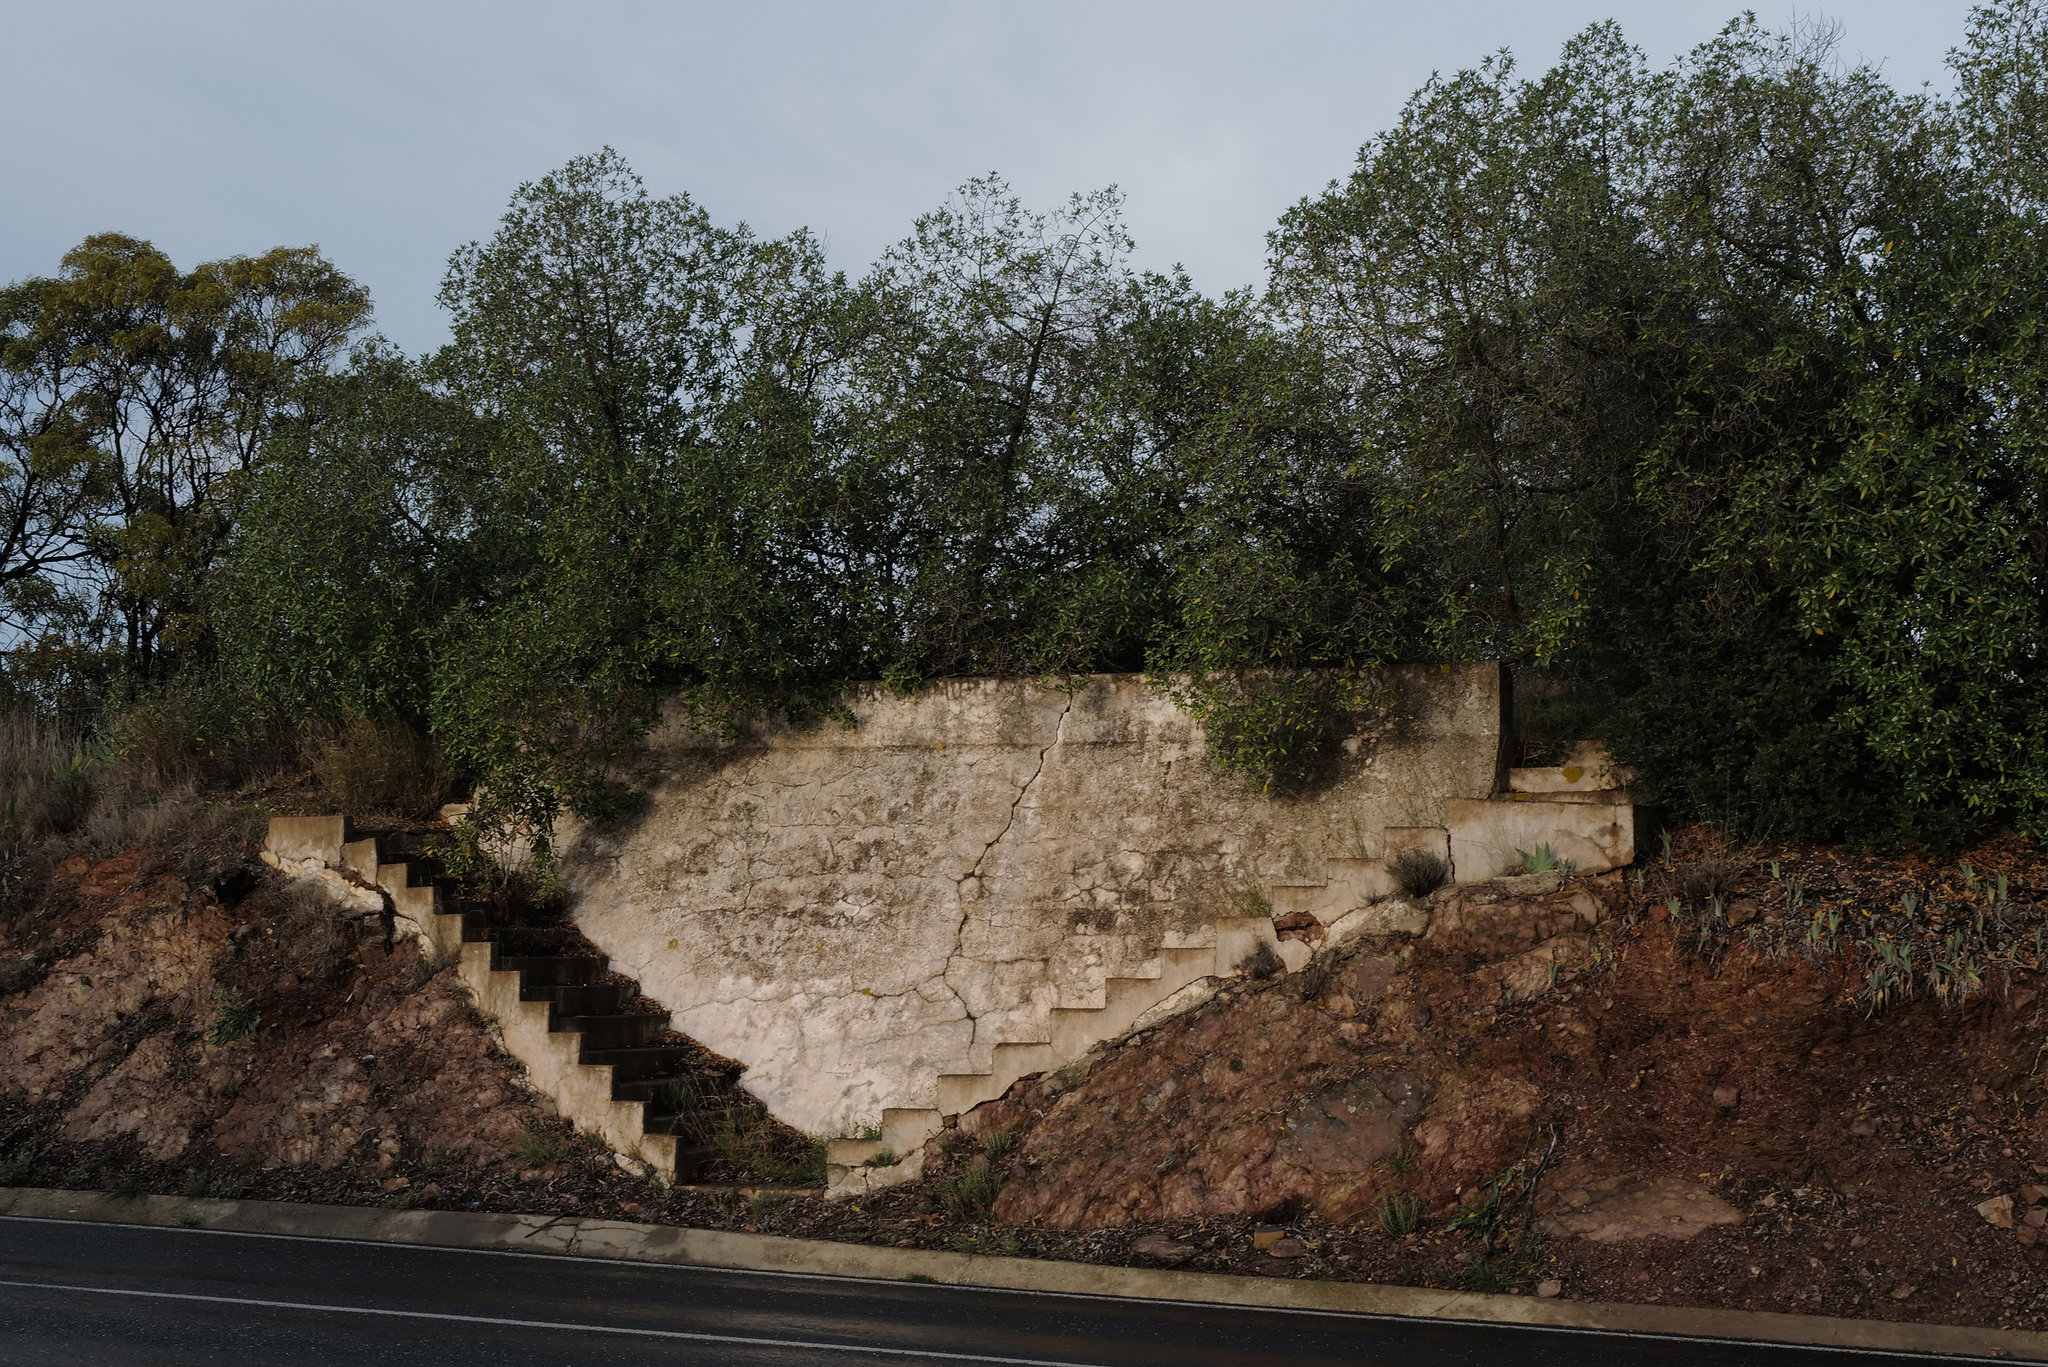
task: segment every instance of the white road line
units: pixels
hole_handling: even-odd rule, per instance
[[[0,1280],[0,1286],[117,1296],[458,1323],[621,1335],[736,1345],[814,1350],[882,1356],[891,1355],[943,1361],[997,1364],[1001,1367],[1100,1367],[1074,1360],[1050,1360],[813,1341],[791,1340],[619,1326],[387,1309],[344,1305],[140,1290],[38,1281]]]
[[[1531,1338],[1622,1340],[1664,1347],[1691,1346],[1792,1351],[1870,1361],[1926,1362],[1930,1351],[1578,1325],[1543,1324],[1461,1316],[1450,1310],[1431,1312],[1354,1311],[997,1286],[974,1283],[918,1283],[860,1274],[810,1272],[605,1257],[579,1253],[474,1247],[458,1244],[386,1241],[346,1236],[314,1236],[206,1227],[188,1227],[43,1216],[3,1215],[0,1222],[66,1224],[176,1235],[196,1235],[397,1250],[577,1263],[587,1270],[611,1268],[843,1284],[865,1284],[883,1288],[1112,1303],[1141,1308],[1174,1307],[1212,1313],[1347,1321],[1354,1325],[1415,1329],[1437,1326],[1523,1334]],[[1941,1361],[1961,1366],[1998,1363],[2001,1358],[1942,1352]],[[1446,1292],[1447,1304],[1455,1304],[1459,1293]],[[1055,1367],[1088,1367],[1061,1363]]]

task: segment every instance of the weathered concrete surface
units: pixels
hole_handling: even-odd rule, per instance
[[[1454,877],[1460,882],[1485,881],[1523,868],[1523,856],[1547,844],[1558,860],[1570,860],[1580,873],[1596,873],[1630,864],[1635,858],[1633,803],[1627,801],[1611,802],[1538,798],[1516,793],[1513,800],[1454,799],[1446,806]]]
[[[856,724],[772,732],[727,745],[671,724],[649,746],[652,803],[640,818],[616,829],[563,831],[564,869],[584,932],[674,1013],[674,1026],[750,1067],[746,1083],[782,1120],[815,1132],[849,1134],[890,1107],[931,1108],[940,1074],[989,1071],[995,1045],[1049,1040],[1053,1009],[1103,1005],[1105,978],[1159,973],[1161,950],[1211,944],[1218,916],[1266,914],[1271,885],[1324,883],[1329,858],[1383,858],[1387,828],[1442,827],[1448,803],[1493,792],[1499,775],[1503,673],[1491,665],[1392,669],[1386,717],[1346,748],[1328,785],[1305,797],[1266,796],[1212,762],[1200,727],[1139,676],[1096,676],[1071,694],[1025,681],[955,680],[906,697],[869,689],[851,700]]]

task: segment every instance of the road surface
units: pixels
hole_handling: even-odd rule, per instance
[[[0,1217],[0,1363],[94,1367],[100,1364],[271,1364],[567,1367],[713,1363],[721,1367],[937,1367],[1014,1364],[1018,1367],[1248,1367],[1252,1364],[1470,1364],[1575,1367],[1724,1363],[1837,1364],[1888,1359],[1862,1352],[948,1287],[931,1284],[734,1271],[238,1233]]]

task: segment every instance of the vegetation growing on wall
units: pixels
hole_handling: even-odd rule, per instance
[[[821,715],[850,680],[1132,669],[1167,675],[1231,762],[1265,784],[1292,782],[1370,708],[1346,673],[1391,660],[1502,658],[1576,680],[1607,703],[1607,740],[1679,812],[1787,834],[1943,841],[2001,822],[2048,825],[2048,731],[2042,633],[2048,602],[2048,447],[2041,429],[2048,15],[2038,0],[2006,0],[1973,13],[1948,96],[1898,91],[1812,28],[1774,34],[1745,19],[1662,71],[1603,24],[1532,76],[1503,56],[1425,85],[1343,181],[1293,207],[1273,230],[1267,291],[1206,298],[1183,276],[1135,271],[1114,191],[1033,212],[994,177],[969,182],[858,280],[831,271],[816,239],[721,226],[686,196],[652,196],[613,152],[581,158],[518,191],[495,236],[454,254],[442,289],[453,341],[422,359],[361,339],[362,293],[309,251],[177,271],[142,242],[91,238],[52,280],[27,280],[0,294],[0,488],[16,530],[0,538],[15,686],[48,703],[184,688],[254,719],[397,716],[430,730],[453,764],[533,813],[615,803],[618,761],[669,697],[709,728]]]

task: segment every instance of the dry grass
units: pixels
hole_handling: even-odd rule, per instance
[[[1387,864],[1388,871],[1405,894],[1410,897],[1422,897],[1434,892],[1447,881],[1450,870],[1447,861],[1435,852],[1420,848],[1409,848],[1395,855]]]
[[[440,744],[397,717],[353,717],[316,727],[304,746],[305,757],[319,783],[345,811],[387,813],[413,817],[432,815],[445,798],[451,781]]]
[[[0,713],[0,910],[18,910],[34,900],[53,866],[75,853],[97,857],[181,837],[208,839],[241,835],[250,813],[201,800],[195,789],[198,769],[167,762],[165,753],[148,748],[163,736],[144,727],[140,734],[155,738],[137,748],[136,731],[124,726],[108,741],[85,742],[54,722],[27,711]]]

